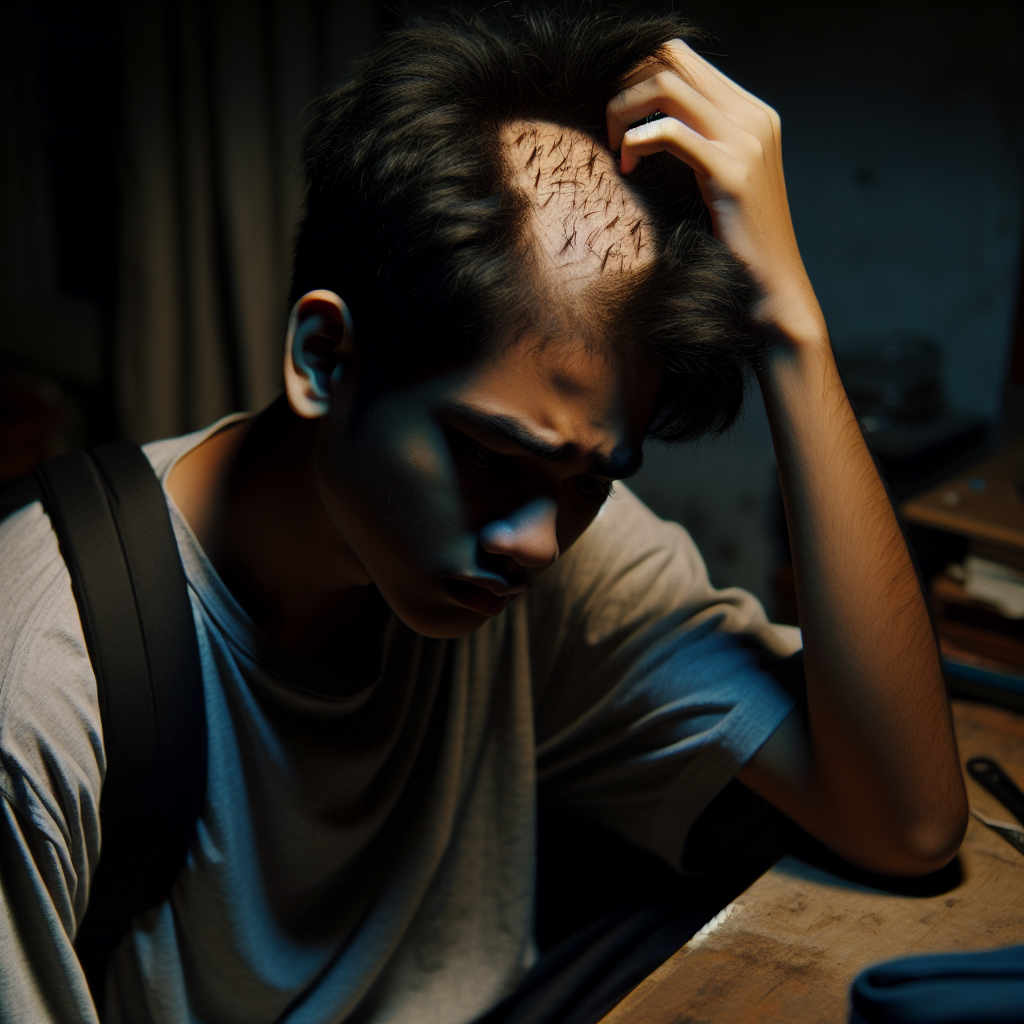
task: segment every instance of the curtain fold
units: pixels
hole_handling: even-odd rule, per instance
[[[301,179],[297,164],[302,130],[316,95],[341,81],[352,61],[368,49],[376,29],[377,6],[371,2],[316,2],[312,0],[219,0],[145,0],[123,4],[124,112],[119,298],[115,345],[118,405],[124,434],[141,442],[198,428],[228,412],[263,408],[279,390],[292,241],[301,211]]]

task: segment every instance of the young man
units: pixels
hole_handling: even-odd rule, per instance
[[[325,102],[307,141],[308,215],[298,241],[285,366],[286,403],[146,448],[165,489],[189,584],[202,656],[209,736],[208,792],[189,857],[166,904],[136,919],[107,974],[107,1019],[132,1022],[389,1021],[469,1024],[515,994],[536,955],[532,937],[535,794],[590,816],[679,867],[692,821],[734,775],[852,863],[895,875],[930,872],[952,857],[965,829],[965,799],[935,644],[911,560],[837,374],[823,320],[798,252],[785,199],[778,117],[680,41],[687,27],[673,18],[628,21],[541,14],[494,27],[455,19],[390,33],[353,81]],[[9,518],[0,531],[2,862],[0,969],[5,1021],[95,1020],[72,944],[102,847],[96,816],[105,764],[96,690],[67,574],[47,518],[38,503]],[[796,631],[771,626],[750,594],[713,589],[686,533],[653,517],[618,481],[638,468],[645,435],[681,441],[727,425],[739,410],[746,367],[753,364],[772,425],[792,544],[801,618],[806,700],[792,696]]]

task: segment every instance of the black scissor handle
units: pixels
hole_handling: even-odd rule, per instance
[[[1024,793],[997,762],[987,757],[975,757],[967,760],[966,767],[971,777],[987,790],[1024,825]]]

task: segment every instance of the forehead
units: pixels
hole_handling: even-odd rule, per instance
[[[540,249],[541,263],[557,271],[557,282],[571,290],[590,285],[604,277],[620,276],[639,269],[654,256],[650,221],[624,182],[610,153],[584,133],[544,122],[517,121],[503,127],[502,138],[515,182],[530,199],[532,228]]]
[[[508,417],[526,425],[534,435],[555,446],[570,444],[581,452],[602,451],[608,456],[615,449],[640,451],[660,377],[657,372],[639,360],[624,364],[602,351],[567,338],[547,339],[527,335],[513,344],[496,349],[464,375],[448,397],[465,406],[490,414]]]

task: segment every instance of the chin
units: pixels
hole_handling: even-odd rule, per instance
[[[453,605],[440,605],[411,607],[403,601],[387,601],[396,615],[408,628],[425,637],[432,639],[457,639],[470,635],[486,623],[491,616]]]

